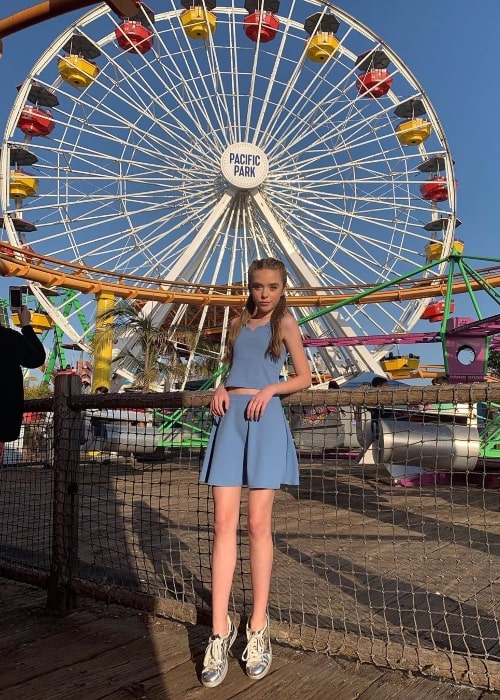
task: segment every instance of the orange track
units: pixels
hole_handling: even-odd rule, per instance
[[[30,263],[23,260],[26,252],[3,243],[0,255],[0,275],[8,277],[18,277],[39,283],[45,287],[59,287],[72,289],[85,294],[95,294],[101,292],[110,292],[119,298],[166,303],[183,303],[204,306],[242,306],[248,296],[239,288],[226,286],[208,287],[204,285],[158,279],[128,275],[96,268],[90,268],[29,252]],[[434,279],[432,283],[424,279],[415,279],[399,284],[392,289],[370,293],[357,303],[384,303],[445,296],[447,281],[445,276]],[[289,306],[313,307],[324,307],[347,301],[357,294],[370,288],[366,286],[361,288],[351,287],[326,287],[321,290],[308,288],[289,288],[287,302]],[[482,277],[491,287],[500,287],[500,272],[498,266],[483,271]],[[469,291],[464,279],[458,279],[453,283],[452,294],[460,294]],[[479,283],[469,279],[469,286],[475,291],[484,288]],[[12,252],[7,254],[9,248]]]
[[[46,1],[20,11],[0,20],[0,37],[4,37],[48,19],[61,15],[74,10],[82,9],[89,6],[100,4],[95,0],[46,0]],[[107,0],[107,4],[117,13],[130,16],[137,14],[137,7],[134,0]]]

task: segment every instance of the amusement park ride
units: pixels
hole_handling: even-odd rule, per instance
[[[0,274],[27,279],[41,330],[55,339],[46,372],[51,372],[66,345],[88,353],[92,336],[106,329],[104,319],[119,298],[140,304],[156,325],[177,324],[192,310],[194,337],[204,337],[211,307],[218,309],[221,364],[232,311],[245,303],[243,284],[250,259],[271,256],[284,260],[289,274],[288,302],[301,324],[312,365],[319,359],[326,373],[340,382],[367,371],[408,379],[420,372],[419,357],[387,355],[402,344],[442,342],[445,374],[453,382],[484,379],[490,339],[499,331],[499,317],[482,319],[473,292],[481,289],[494,299],[500,280],[498,267],[477,273],[465,261],[462,242],[456,239],[456,183],[453,159],[434,107],[407,66],[384,42],[354,17],[322,0],[286,4],[274,0],[162,0],[157,10],[139,1],[115,0],[99,4],[86,0],[52,0],[0,20],[0,38],[66,11],[96,5],[53,41],[18,87],[4,131],[0,156]],[[95,362],[92,384],[111,386],[112,347],[108,344]],[[452,318],[453,294],[470,294],[478,320]],[[439,332],[411,333],[421,318],[441,324]],[[198,351],[195,341],[185,356],[186,383]],[[126,334],[119,342],[119,349],[137,353],[134,337]],[[115,368],[116,387],[132,377],[126,365]]]
[[[369,335],[346,338],[321,338],[305,339],[303,342],[305,347],[340,347],[348,345],[389,346],[399,348],[400,344],[441,343],[444,358],[443,375],[448,383],[468,383],[485,381],[488,370],[488,358],[489,350],[497,350],[498,345],[494,339],[500,332],[500,313],[486,318],[482,317],[477,299],[470,283],[472,278],[496,303],[500,303],[500,295],[478,271],[471,267],[462,254],[463,246],[461,244],[458,253],[455,246],[454,251],[448,258],[448,278],[444,300],[432,300],[423,313],[421,318],[433,323],[440,323],[439,331]],[[402,356],[391,351],[380,360],[381,370],[391,379],[410,379],[424,376],[419,371],[420,357],[411,353]],[[467,285],[470,298],[477,315],[477,319],[466,317],[451,317],[455,304],[452,297],[456,267]],[[326,313],[326,309],[318,313]]]

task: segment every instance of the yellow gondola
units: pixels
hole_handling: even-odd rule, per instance
[[[380,362],[381,367],[385,373],[392,377],[408,376],[409,374],[418,370],[420,362],[420,357],[410,353],[408,356],[393,356],[391,352],[389,355],[383,358]]]
[[[215,33],[217,20],[216,15],[200,6],[196,6],[181,13],[180,19],[185,32],[188,37],[195,40],[206,40],[210,34],[212,35]]]
[[[44,332],[53,328],[54,324],[51,318],[47,314],[40,312],[31,312],[31,325],[36,334],[40,334]],[[12,313],[12,321],[15,326],[20,327],[21,325],[18,313]]]
[[[37,178],[22,171],[11,171],[9,187],[9,193],[11,198],[16,199],[22,199],[36,195],[39,187],[39,182]]]
[[[426,261],[429,262],[441,259],[442,254],[443,246],[442,242],[438,241],[431,241],[425,246]]]
[[[334,35],[326,32],[320,32],[308,39],[306,51],[307,56],[311,61],[320,63],[325,61],[329,58],[335,56],[340,42]]]
[[[431,135],[432,129],[431,125],[427,120],[420,118],[415,118],[403,122],[398,125],[395,130],[396,135],[401,144],[405,146],[416,146],[422,143]]]
[[[99,72],[99,67],[94,63],[84,58],[77,55],[70,55],[62,57],[58,62],[58,70],[61,77],[64,81],[76,88],[83,89],[89,86],[95,79]]]

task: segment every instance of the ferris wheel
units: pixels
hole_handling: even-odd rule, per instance
[[[438,116],[420,84],[398,56],[363,24],[340,9],[319,0],[161,0],[159,11],[140,3],[135,17],[119,17],[104,5],[90,11],[61,34],[36,62],[14,97],[2,142],[0,202],[3,237],[12,244],[60,260],[98,269],[103,280],[120,273],[137,279],[137,299],[147,278],[202,284],[207,289],[244,283],[249,262],[256,257],[276,256],[286,263],[291,288],[315,289],[382,284],[422,266],[429,260],[429,243],[442,259],[452,250],[456,218],[454,166]],[[317,317],[297,305],[296,315],[311,315],[303,327],[309,337],[347,336],[409,331],[421,316],[427,300],[351,305]],[[95,319],[95,297],[78,293],[78,313],[62,313],[56,298],[34,281],[31,291],[73,343],[86,344],[79,318]],[[378,369],[378,361],[387,348],[344,347],[324,351],[324,359],[332,375]],[[179,321],[186,309],[148,302],[146,309],[158,321]],[[230,312],[222,313],[222,348]],[[440,265],[422,273],[430,279],[443,271]],[[206,322],[206,311],[196,319],[200,332]]]

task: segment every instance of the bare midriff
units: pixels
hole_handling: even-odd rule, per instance
[[[259,389],[242,387],[226,387],[226,390],[231,394],[254,395],[260,391]]]

